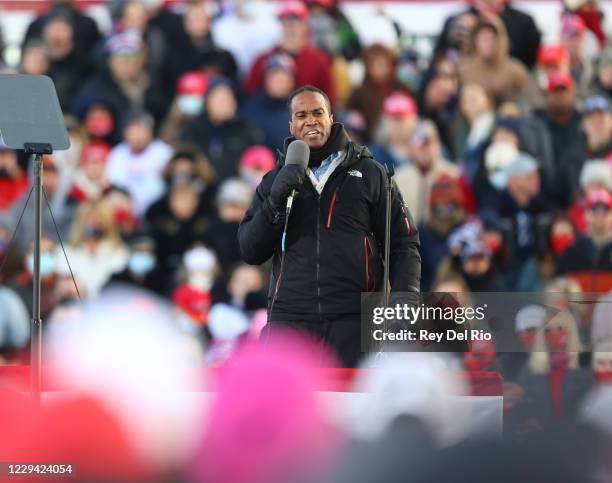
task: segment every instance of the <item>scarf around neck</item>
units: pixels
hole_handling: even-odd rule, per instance
[[[326,159],[333,154],[346,148],[350,139],[343,126],[341,123],[333,123],[329,137],[323,146],[318,149],[310,151],[310,157],[308,166],[312,168],[318,166]],[[292,136],[285,139],[284,148],[284,153],[286,153],[289,144],[295,140],[295,137]],[[286,154],[283,154],[283,161]]]

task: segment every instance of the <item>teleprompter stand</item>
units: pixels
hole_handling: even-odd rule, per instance
[[[67,150],[70,144],[62,113],[55,88],[51,79],[47,76],[13,75],[0,75],[0,144],[11,149],[22,150],[29,154],[33,169],[33,185],[35,208],[33,283],[33,310],[31,324],[31,350],[30,389],[32,400],[36,405],[40,405],[42,354],[42,323],[40,307],[41,291],[40,264],[40,253],[42,233],[43,167],[42,159],[44,154],[50,154],[55,150]]]

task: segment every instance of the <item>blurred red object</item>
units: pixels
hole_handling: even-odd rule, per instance
[[[1,393],[0,406],[0,422],[2,429],[0,440],[0,453],[4,461],[31,463],[40,462],[71,465],[72,477],[77,477],[77,481],[130,481],[139,482],[152,481],[152,476],[129,444],[124,430],[112,414],[96,400],[84,397],[61,401],[50,402],[40,408],[31,407],[28,399],[16,393]],[[44,481],[66,481],[66,475],[47,475]],[[20,481],[40,481],[40,476],[22,477]]]

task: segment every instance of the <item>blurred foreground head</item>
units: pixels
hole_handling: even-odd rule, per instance
[[[219,374],[218,394],[209,412],[209,425],[203,437],[199,448],[193,459],[193,468],[190,481],[198,482],[251,483],[285,483],[291,481],[317,481],[318,476],[325,471],[336,456],[339,441],[337,433],[326,421],[316,391],[321,387],[318,379],[321,374],[313,369],[320,366],[322,348],[291,333],[283,336],[276,335],[261,343],[244,346]],[[326,366],[333,367],[330,361]]]
[[[193,397],[186,397],[186,392],[199,390],[198,372],[194,369],[201,366],[202,356],[197,344],[173,325],[174,318],[171,309],[145,293],[119,287],[105,292],[98,299],[80,307],[80,316],[68,321],[54,321],[54,325],[48,328],[44,350],[46,366],[50,368],[53,382],[64,391],[67,399],[84,396],[92,400],[111,414],[122,428],[127,445],[138,458],[154,472],[163,472],[181,463],[192,449],[201,421],[200,403]],[[89,425],[84,422],[80,428],[83,444],[87,444]],[[87,457],[96,458],[96,452],[92,451]]]
[[[354,392],[366,393],[354,415],[354,420],[351,428],[356,438],[371,441],[380,440],[393,426],[399,420],[404,417],[410,417],[420,421],[438,445],[447,445],[457,442],[465,436],[466,428],[465,415],[456,401],[456,397],[467,393],[463,380],[452,374],[441,356],[433,353],[395,353],[386,353],[376,368],[362,372],[355,382]],[[366,367],[372,364],[371,360],[365,363]]]

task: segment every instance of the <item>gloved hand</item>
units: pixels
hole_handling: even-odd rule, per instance
[[[284,208],[287,198],[293,189],[297,189],[302,183],[306,174],[305,169],[303,166],[295,164],[290,164],[284,166],[279,172],[274,180],[270,190],[270,202],[277,210]]]

